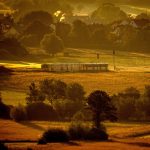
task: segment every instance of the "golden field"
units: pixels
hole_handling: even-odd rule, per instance
[[[146,72],[111,72],[91,73],[56,73],[36,72],[15,72],[14,75],[10,76],[9,78],[5,80],[3,79],[0,84],[0,86],[2,89],[2,94],[4,101],[8,104],[17,104],[21,102],[24,103],[24,100],[26,96],[27,90],[28,92],[28,87],[33,80],[38,85],[39,82],[44,79],[49,79],[53,78],[62,80],[68,83],[75,82],[77,82],[84,86],[86,93],[87,94],[88,94],[94,90],[103,90],[107,91],[110,95],[115,94],[125,89],[126,88],[133,86],[140,90],[142,93],[145,85],[150,83],[150,73]],[[13,97],[11,96],[14,95]]]
[[[53,143],[42,146],[36,144],[36,141],[47,128],[62,128],[66,131],[70,123],[58,122],[47,122],[45,121],[41,122],[37,121],[31,122],[27,122],[17,123],[12,121],[4,120],[0,120],[0,126],[1,124],[0,133],[0,140],[9,140],[12,142],[7,144],[11,149],[25,150],[29,147],[33,148],[34,150],[45,149],[55,150],[59,149],[64,150],[82,150],[80,149],[91,150],[95,149],[98,150],[106,150],[104,149],[111,150],[117,149],[122,150],[130,149],[137,150],[146,150],[149,148],[150,144],[150,124],[146,123],[105,123],[107,129],[110,136],[110,141],[106,142],[102,142],[78,141],[67,143],[59,144],[61,143]],[[12,141],[17,141],[13,144]],[[22,140],[22,143],[18,143],[21,142]]]

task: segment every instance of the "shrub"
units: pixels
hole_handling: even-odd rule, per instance
[[[20,105],[17,107],[12,108],[10,112],[10,116],[14,121],[18,122],[22,121],[27,120],[27,114],[25,108],[22,106]]]
[[[60,129],[49,129],[43,133],[42,140],[43,138],[46,142],[50,143],[51,142],[68,142],[69,140],[69,136],[68,135],[64,130]]]
[[[79,123],[72,123],[69,128],[68,132],[71,140],[84,140],[87,132],[88,132],[89,128],[86,127]]]
[[[3,75],[11,75],[13,71],[12,69],[7,68],[4,66],[0,66],[0,74]]]
[[[76,124],[71,124],[71,126],[69,128],[68,132],[71,140],[97,140],[95,141],[99,140],[97,141],[101,140],[100,141],[104,140],[108,140],[108,134],[107,134],[105,129],[102,125],[99,129],[97,128],[91,128],[87,126],[85,126],[81,124],[78,124],[74,123]]]
[[[73,115],[72,120],[73,121],[84,121],[86,119],[85,115],[81,112],[83,111],[79,111]]]
[[[38,144],[47,144],[46,140],[44,138],[40,138],[37,143]]]
[[[0,142],[0,150],[8,150],[8,148],[5,144]]]
[[[4,38],[0,43],[1,50],[2,49],[6,50],[9,54],[11,54],[15,56],[19,56],[20,57],[28,55],[28,51],[26,49],[17,39],[13,38]]]
[[[10,119],[10,107],[4,104],[2,101],[1,96],[0,98],[0,118],[6,119]]]
[[[85,138],[88,140],[99,140],[103,141],[108,140],[108,135],[105,130],[100,129],[96,128],[92,128],[91,131],[90,129],[88,133],[87,133]]]
[[[77,112],[81,110],[82,106],[81,102],[75,101],[76,102],[69,100],[65,99],[65,100],[56,101],[54,104],[54,107],[59,116],[62,120],[67,120],[67,121],[69,120],[70,121],[74,114]]]
[[[40,102],[36,102],[38,103],[32,103],[27,105],[26,107],[27,115],[29,120],[46,120],[44,121],[49,120],[53,120],[53,121],[58,119],[58,116],[56,112],[53,108],[53,107],[47,104]]]

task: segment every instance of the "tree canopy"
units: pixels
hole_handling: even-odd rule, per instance
[[[46,34],[42,40],[41,42],[41,46],[47,53],[52,54],[53,57],[56,53],[61,52],[62,52],[64,48],[63,43],[63,42],[56,34],[52,33],[53,34]]]
[[[116,113],[116,109],[113,104],[110,97],[109,96],[106,92],[97,90],[97,91],[92,92],[88,97],[87,100],[87,102],[89,106],[93,113],[93,119],[94,125],[97,129],[98,128],[100,127],[100,123],[105,120],[116,121],[117,119]]]

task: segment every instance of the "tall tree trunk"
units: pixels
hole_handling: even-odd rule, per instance
[[[99,112],[95,112],[93,116],[94,125],[96,128],[100,128],[100,113]]]

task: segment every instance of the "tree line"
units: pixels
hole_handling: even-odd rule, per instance
[[[0,49],[1,56],[9,53],[13,55],[19,55],[20,57],[28,54],[27,47],[38,47],[45,50],[45,52],[53,56],[58,53],[63,51],[64,47],[83,48],[109,49],[114,49],[126,51],[134,51],[149,52],[149,40],[150,35],[149,28],[150,17],[149,14],[140,14],[134,19],[130,16],[129,16],[119,8],[112,4],[106,5],[100,7],[95,10],[92,15],[93,19],[99,20],[99,22],[89,23],[82,21],[84,20],[77,19],[70,23],[66,22],[60,22],[58,16],[53,15],[54,11],[50,11],[45,9],[39,10],[30,10],[26,12],[17,19],[16,18],[15,14],[11,15],[5,16],[3,20],[0,20],[0,28],[1,38],[0,43],[1,51]],[[16,6],[9,5],[12,7],[17,8],[22,6],[21,2],[17,1]],[[103,23],[102,18],[106,18],[107,24]],[[20,8],[15,13],[20,13]],[[65,13],[65,10],[59,9],[64,13]],[[106,10],[110,9],[109,14]],[[72,13],[66,12],[67,15]],[[10,43],[9,45],[6,43]],[[110,13],[112,12],[115,14]]]
[[[84,121],[95,120],[95,125],[99,127],[99,122],[107,119],[112,121],[117,119],[121,121],[149,121],[150,117],[150,113],[149,109],[150,103],[150,86],[146,84],[145,88],[144,93],[140,93],[136,88],[132,87],[128,88],[121,92],[117,94],[110,96],[105,91],[97,90],[92,92],[87,96],[85,96],[85,92],[83,86],[77,83],[72,83],[68,84],[60,80],[52,79],[45,79],[38,84],[38,87],[34,82],[30,84],[26,99],[26,106],[19,105],[15,107],[11,106],[11,107],[7,106],[3,103],[1,97],[1,107],[4,109],[1,109],[1,117],[13,118],[14,120],[19,121],[26,119],[31,120],[58,120],[65,121],[76,120],[76,121],[80,120]],[[8,115],[10,111],[10,116]]]

